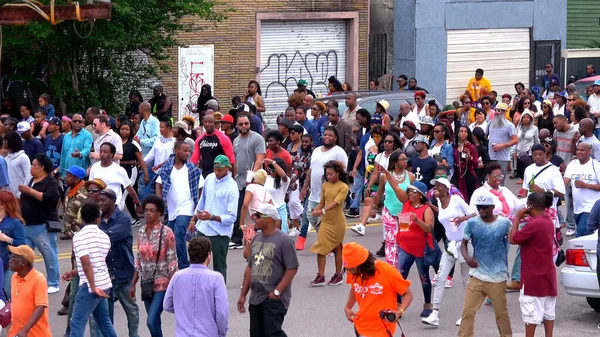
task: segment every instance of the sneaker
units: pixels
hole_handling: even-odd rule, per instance
[[[337,273],[333,275],[333,276],[327,284],[328,286],[332,286],[341,285],[343,282],[343,278],[341,273]]]
[[[565,232],[565,236],[571,237],[575,235],[576,231],[575,229],[567,229],[566,234]]]
[[[460,326],[462,322],[462,317],[460,318],[455,322],[456,326]]]
[[[229,250],[238,249],[243,249],[243,245],[235,242],[230,242],[229,245]]]
[[[376,252],[376,255],[379,257],[385,257],[385,242],[382,242],[381,248]]]
[[[64,306],[61,306],[63,307],[56,313],[60,316],[63,316],[68,315],[68,307]]]
[[[300,232],[298,229],[294,228],[292,228],[289,233],[288,235],[291,237],[295,237],[299,236]]]
[[[381,220],[382,218],[382,216],[378,213],[376,213],[375,217],[369,217],[367,221],[367,223],[373,223]]]
[[[360,214],[359,210],[354,208],[350,208],[349,212],[347,214],[346,212],[346,217],[353,218],[357,218],[361,215]]]
[[[453,286],[453,282],[451,277],[448,277],[446,281],[445,282],[445,288],[452,288]]]
[[[359,223],[359,224],[352,226],[351,229],[353,232],[361,236],[363,236],[365,235],[366,227],[362,224]]]
[[[422,309],[424,310],[420,313],[420,317],[424,318],[428,317],[432,314],[433,310],[431,309]]]
[[[439,327],[439,311],[437,310],[433,310],[429,316],[427,317],[422,318],[421,322],[424,324],[437,327],[438,325]]]
[[[489,300],[489,297],[486,297],[485,301],[485,305],[490,306],[492,306],[492,302],[490,298]]]
[[[295,246],[295,249],[300,251],[305,249],[305,245],[306,239],[307,238],[299,236]]]
[[[326,257],[329,258],[333,257],[335,255],[331,252],[327,254]]]
[[[60,290],[60,288],[59,287],[55,287],[51,286],[50,288],[49,286],[47,290],[48,294],[54,294],[59,292]]]
[[[318,287],[325,286],[326,284],[324,275],[320,276],[322,275],[317,274],[316,278],[312,281],[310,282],[310,286],[313,287]]]
[[[512,281],[511,283],[507,284],[507,291],[520,291],[521,285],[519,281]]]

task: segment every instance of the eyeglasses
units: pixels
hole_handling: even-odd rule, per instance
[[[99,193],[100,191],[100,189],[96,189],[92,188],[87,190],[89,191],[87,192],[94,193]]]
[[[433,133],[438,133],[442,132],[442,130],[433,130]]]
[[[489,209],[490,205],[476,205],[477,210],[485,210]]]
[[[408,158],[399,158],[398,161],[400,161],[407,162],[408,160]]]
[[[394,140],[384,140],[384,143],[394,143]]]
[[[482,105],[490,105],[491,103],[487,101],[482,102]]]
[[[72,123],[77,123],[75,124],[83,123],[83,120],[72,120]]]
[[[238,126],[243,126],[250,125],[250,123],[248,122],[244,122],[242,123],[238,123]]]
[[[505,113],[506,111],[507,110],[500,109],[496,109],[496,113],[497,112]]]
[[[491,177],[495,179],[500,180],[504,179],[504,175],[492,175]]]

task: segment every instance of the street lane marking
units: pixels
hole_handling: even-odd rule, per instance
[[[61,260],[70,259],[71,257],[71,252],[65,252],[67,253],[62,253],[58,254],[58,259]],[[371,224],[367,224],[366,227],[373,227],[380,226],[383,224],[381,223],[373,223]],[[42,256],[38,255],[36,255],[35,262],[43,262],[43,260]],[[349,224],[351,225],[346,225],[347,230],[351,228],[354,224]],[[133,246],[133,252],[136,253],[137,251],[137,246]],[[312,228],[310,232],[317,232],[313,229]]]

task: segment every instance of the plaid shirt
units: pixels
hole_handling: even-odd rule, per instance
[[[199,182],[201,174],[201,170],[193,164],[188,160],[185,164],[188,169],[188,177],[190,192],[194,205],[197,205],[199,197],[198,193],[199,189]],[[174,163],[174,154],[172,154],[167,161],[161,168],[158,173],[158,176],[160,176],[162,181],[162,192],[163,200],[167,203],[167,196],[169,191],[171,187],[171,178],[170,176],[173,169]]]

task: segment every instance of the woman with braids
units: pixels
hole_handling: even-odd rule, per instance
[[[373,255],[364,247],[354,242],[345,244],[342,252],[344,265],[348,272],[347,281],[351,286],[345,310],[346,318],[354,324],[356,336],[393,336],[396,328],[396,321],[401,318],[413,299],[413,295],[409,288],[411,283],[404,278],[396,268],[382,261],[377,261]],[[352,309],[357,302],[360,309],[355,313]],[[380,311],[386,311],[386,318],[382,319],[380,315]],[[399,296],[402,296],[401,304],[397,304]]]
[[[336,272],[327,284],[331,286],[343,284],[342,269],[342,245],[346,231],[346,225],[344,213],[343,214],[344,203],[348,193],[348,176],[342,163],[333,160],[328,162],[324,166],[324,172],[321,197],[319,203],[313,208],[312,215],[315,217],[320,217],[320,220],[315,226],[318,230],[317,242],[310,248],[310,251],[317,254],[317,261],[318,273],[315,279],[310,282],[310,286],[325,286],[325,274],[326,257],[331,251],[335,256],[335,266]]]
[[[284,162],[281,158],[277,158],[271,159],[265,158],[264,162],[267,166],[266,170],[268,174],[266,182],[264,186],[266,190],[272,198],[273,204],[279,213],[280,219],[276,219],[276,226],[286,234],[290,233],[289,231],[287,205],[285,200],[285,196],[291,181],[286,174],[286,166]]]

